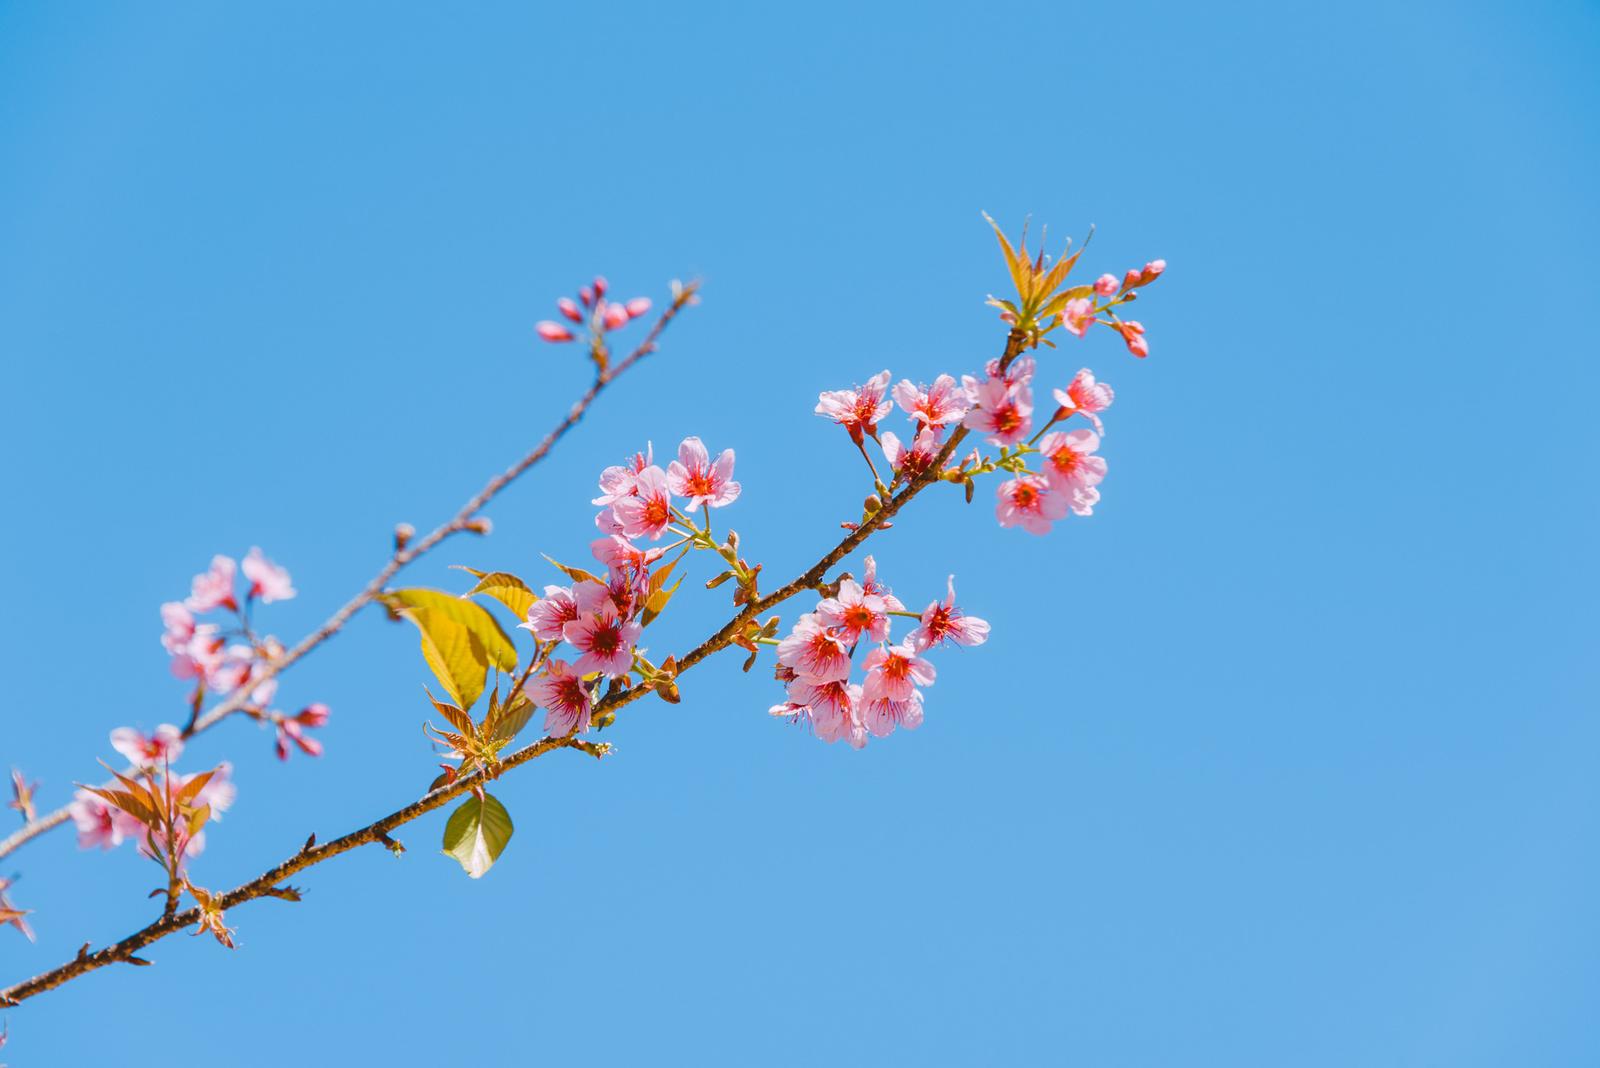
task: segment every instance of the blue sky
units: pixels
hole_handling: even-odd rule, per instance
[[[1139,307],[1154,353],[1141,363],[1104,335],[1045,356],[1042,374],[1061,381],[1086,363],[1115,386],[1102,508],[1036,540],[949,496],[922,500],[875,547],[884,575],[909,602],[930,599],[956,571],[963,603],[995,624],[988,646],[941,657],[924,727],[852,753],[767,719],[776,684],[719,661],[684,679],[684,703],[630,708],[603,765],[558,753],[501,784],[519,831],[498,867],[476,883],[435,852],[442,816],[406,828],[404,860],[369,850],[307,872],[305,904],[260,903],[238,910],[239,951],[181,937],[152,950],[155,968],[106,970],[9,1013],[12,1064],[67,1064],[173,1046],[229,1065],[280,1064],[286,1042],[314,1041],[310,1062],[475,1063],[1052,1063],[1098,1065],[1585,1065],[1600,1059],[1597,721],[1594,269],[1600,12],[1591,4],[1030,6],[531,5],[7,6],[0,10],[0,352],[4,352],[0,653],[10,700],[0,760],[43,780],[47,802],[94,775],[111,727],[181,718],[181,689],[166,673],[156,613],[212,555],[260,545],[292,569],[302,596],[262,616],[285,639],[308,631],[379,566],[395,521],[429,528],[537,437],[584,384],[575,352],[536,344],[531,325],[594,271],[658,299],[671,276],[703,276],[706,300],[537,473],[493,505],[494,536],[447,545],[409,579],[457,588],[450,562],[539,573],[538,554],[583,555],[597,470],[648,440],[736,447],[744,496],[726,516],[775,577],[808,564],[864,492],[848,444],[810,410],[816,394],[887,368],[915,379],[976,368],[1002,340],[981,298],[1004,282],[981,211],[1096,237],[1085,263],[1096,273],[1165,256],[1172,268]],[[231,723],[192,746],[195,762],[233,759],[242,793],[194,874],[214,887],[248,879],[314,831],[327,838],[404,803],[431,778],[414,635],[371,612],[285,678],[281,704],[328,701],[327,758],[275,763],[268,735]],[[150,874],[131,853],[83,854],[61,833],[8,859],[41,937],[2,942],[7,983],[144,923]],[[660,651],[691,645],[725,612],[721,594],[688,602],[651,637]]]

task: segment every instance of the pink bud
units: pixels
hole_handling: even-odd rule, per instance
[[[541,338],[549,342],[563,342],[573,340],[575,336],[568,328],[552,321],[542,321],[536,324],[536,331]]]
[[[1094,284],[1094,292],[1101,296],[1111,296],[1118,290],[1118,281],[1114,275],[1107,273],[1099,277]]]
[[[607,280],[602,276],[597,275],[594,280],[593,284],[593,288],[596,298],[603,297],[609,288]]]
[[[585,308],[593,306],[595,298],[595,294],[592,288],[588,286],[585,286],[580,289],[580,301]]]
[[[329,719],[330,711],[326,704],[318,702],[310,705],[300,711],[295,718],[305,726],[315,728],[324,726]]]
[[[1126,274],[1122,286],[1123,289],[1131,289],[1139,284],[1141,276],[1141,272],[1134,270],[1129,270]]]
[[[576,303],[569,298],[562,298],[557,301],[558,309],[563,316],[574,323],[581,323],[583,316]]]
[[[644,297],[639,297],[629,300],[625,305],[628,315],[632,318],[636,318],[643,315],[648,312],[652,305],[651,299]]]
[[[1166,268],[1166,262],[1162,259],[1158,259],[1149,262],[1144,266],[1142,274],[1144,281],[1152,280],[1162,274]]]
[[[629,320],[629,313],[625,306],[617,304],[605,304],[603,312],[603,321],[606,329],[611,330],[616,329],[626,324]]]

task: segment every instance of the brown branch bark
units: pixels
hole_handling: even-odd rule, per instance
[[[924,472],[912,478],[875,513],[791,582],[739,610],[728,622],[678,660],[678,675],[731,644],[745,622],[797,594],[817,587],[828,570],[841,561],[934,481],[967,434],[959,428]],[[364,844],[390,844],[389,831],[439,807],[491,777],[479,769],[362,828],[322,845],[309,845],[251,881],[220,895],[223,910],[261,897],[282,896],[279,883],[293,874]],[[0,992],[0,1004],[16,1004],[104,966],[118,962],[149,963],[135,956],[140,949],[198,922],[200,911],[193,908],[162,918],[116,943],[90,954],[83,949],[75,959]],[[557,748],[574,748],[600,758],[610,746],[569,736],[543,739],[511,754],[495,771],[495,776]],[[650,683],[642,683],[599,700],[592,713],[596,719],[655,691]],[[1011,333],[1000,363],[1003,370],[1022,349],[1023,335]]]
[[[661,333],[694,297],[696,286],[688,284],[658,318],[643,341],[622,361],[598,373],[592,384],[537,446],[506,470],[494,477],[452,517],[421,539],[397,547],[381,570],[355,595],[320,626],[279,657],[252,674],[248,682],[187,724],[182,734],[185,739],[201,733],[244,707],[256,686],[279,675],[340,631],[358,611],[370,603],[399,571],[434,548],[451,535],[468,528],[483,508],[525,471],[543,460],[566,433],[571,430],[605,389],[639,361],[654,351]],[[7,856],[26,843],[71,819],[69,807],[65,805],[30,821],[0,842],[0,858]]]

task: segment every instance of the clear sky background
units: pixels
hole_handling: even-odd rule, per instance
[[[378,569],[397,520],[429,529],[545,431],[585,382],[578,352],[536,343],[531,326],[593,272],[660,300],[669,277],[704,277],[706,299],[537,472],[493,505],[493,537],[449,543],[408,578],[460,589],[453,562],[541,574],[538,554],[584,555],[596,472],[648,440],[736,447],[744,497],[725,514],[774,578],[796,573],[830,542],[865,490],[844,435],[811,414],[816,394],[887,368],[916,379],[977,368],[1003,338],[982,298],[1005,280],[980,209],[1062,235],[1100,227],[1085,264],[1095,274],[1165,256],[1171,270],[1138,307],[1154,351],[1137,362],[1107,333],[1044,355],[1042,378],[1059,384],[1086,363],[1115,386],[1103,507],[1042,539],[996,528],[990,505],[926,498],[875,546],[885,578],[920,605],[956,571],[963,604],[995,624],[987,647],[939,656],[924,727],[852,753],[767,718],[777,684],[724,658],[684,679],[684,704],[630,707],[606,763],[555,753],[500,785],[519,830],[499,866],[478,883],[436,853],[442,815],[405,828],[403,860],[372,848],[305,873],[306,903],[257,902],[233,913],[241,948],[176,937],[151,950],[152,969],[111,968],[8,1013],[15,1066],[158,1062],[176,1051],[218,1064],[1044,1063],[1105,1066],[1590,1065],[1600,1062],[1600,719],[1596,715],[1596,175],[1600,173],[1600,11],[1593,4],[921,5],[58,5],[0,6],[0,452],[4,764],[41,778],[47,805],[96,774],[110,728],[181,719],[183,687],[168,677],[157,612],[211,556],[260,546],[291,568],[301,596],[259,617],[286,640],[307,632]],[[328,701],[327,758],[276,764],[267,733],[233,722],[192,745],[193,766],[232,758],[242,792],[194,874],[218,888],[253,876],[308,835],[338,835],[416,796],[432,775],[415,635],[372,610],[285,678],[280,705]],[[0,938],[0,981],[13,982],[144,923],[152,871],[129,851],[84,855],[60,832],[5,861],[40,939]],[[722,591],[691,600],[650,634],[652,650],[686,649],[726,613]]]

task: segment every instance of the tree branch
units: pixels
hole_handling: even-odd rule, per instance
[[[482,768],[428,793],[416,801],[364,827],[321,845],[309,844],[258,877],[219,896],[218,905],[224,910],[257,898],[286,896],[279,884],[289,876],[362,845],[378,843],[393,846],[388,833],[503,773],[558,748],[575,748],[598,758],[605,755],[611,746],[570,736],[545,738],[511,754],[490,773]],[[678,675],[731,644],[745,622],[797,594],[816,587],[829,569],[842,560],[934,481],[968,433],[959,428],[928,467],[912,478],[875,513],[791,582],[741,609],[728,622],[678,660]],[[75,959],[0,992],[0,1005],[15,1004],[111,963],[150,963],[134,956],[141,948],[199,922],[201,910],[193,908],[162,918],[118,942],[91,954],[82,949]],[[645,682],[605,697],[591,711],[595,719],[655,691],[653,683]],[[1016,357],[1026,339],[1018,332],[1011,333],[1001,360],[1002,371]]]
[[[469,499],[455,515],[421,539],[407,544],[398,544],[383,568],[353,597],[311,633],[279,657],[253,672],[248,681],[187,725],[182,734],[185,740],[206,730],[247,705],[252,692],[265,681],[274,678],[339,632],[360,609],[369,604],[401,569],[420,558],[451,535],[468,528],[485,506],[526,470],[543,460],[563,436],[579,422],[590,406],[609,385],[656,348],[657,339],[678,313],[694,299],[696,285],[685,285],[659,317],[643,340],[625,359],[598,374],[588,389],[537,446],[506,470],[492,478],[476,495]],[[65,805],[30,821],[0,842],[0,858],[7,856],[31,840],[70,820],[70,807]]]

